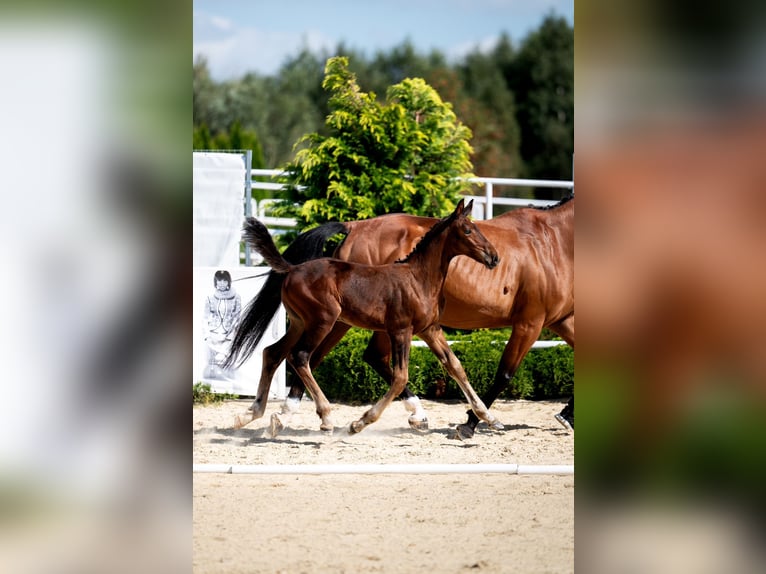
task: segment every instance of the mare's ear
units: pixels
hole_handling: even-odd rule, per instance
[[[463,211],[464,213],[468,213],[468,214],[472,213],[473,200],[472,198],[468,204],[464,206]],[[464,200],[461,200],[461,204],[462,202]]]

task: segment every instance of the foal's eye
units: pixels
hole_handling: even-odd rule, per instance
[[[471,229],[466,227],[464,230],[465,235],[470,235],[471,233]]]

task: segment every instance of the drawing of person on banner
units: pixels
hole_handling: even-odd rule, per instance
[[[217,270],[214,275],[214,291],[206,297],[204,316],[204,333],[207,350],[207,364],[203,372],[203,378],[233,378],[233,374],[229,371],[225,372],[220,366],[225,358],[240,319],[241,305],[241,296],[232,288],[232,279],[230,273],[225,270]]]

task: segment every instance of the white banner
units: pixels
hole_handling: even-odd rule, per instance
[[[193,266],[205,266],[236,267],[239,263],[239,246],[244,215],[244,200],[246,173],[246,155],[238,153],[193,152]]]
[[[275,342],[286,333],[286,315],[282,305],[256,350],[247,362],[238,369],[225,370],[220,367],[220,363],[228,350],[231,337],[246,306],[262,287],[268,267],[238,267],[194,267],[193,290],[194,306],[193,315],[194,337],[193,357],[194,365],[194,382],[203,382],[209,384],[214,392],[251,396],[256,396],[262,364],[262,349]],[[282,363],[272,381],[269,395],[270,399],[284,399],[286,395],[285,364]],[[231,278],[230,288],[225,290],[227,277]],[[248,278],[254,275],[264,275],[254,278]]]

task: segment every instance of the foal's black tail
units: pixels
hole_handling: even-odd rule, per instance
[[[224,367],[229,368],[235,365],[240,366],[252,355],[277,311],[281,302],[281,288],[285,275],[272,270],[268,274],[266,281],[260,291],[250,302],[245,309],[235,333],[229,352],[224,362]],[[348,233],[346,226],[338,222],[330,222],[301,234],[290,244],[279,258],[292,264],[297,264],[324,256],[325,245],[328,239],[335,235]],[[253,227],[249,217],[244,226],[244,235],[247,242],[254,245],[253,241],[256,237],[258,224]]]

